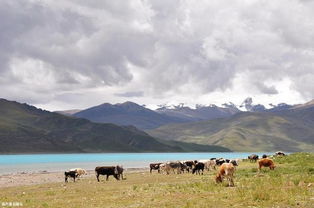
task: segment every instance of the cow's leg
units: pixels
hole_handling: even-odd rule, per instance
[[[152,173],[152,168],[150,168],[150,173]]]
[[[75,177],[74,175],[73,180],[75,182],[76,175]]]
[[[99,174],[97,172],[96,177],[98,182],[100,182],[99,178]]]
[[[120,177],[119,179],[120,175],[115,174],[113,175],[116,180],[120,180]]]
[[[108,181],[109,175],[107,173],[106,177],[106,181]]]
[[[231,176],[229,176],[229,186],[232,186],[233,188],[234,184],[233,177]]]

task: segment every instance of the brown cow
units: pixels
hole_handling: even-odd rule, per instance
[[[226,177],[227,178],[229,182],[229,186],[234,186],[233,175],[235,171],[235,168],[233,164],[231,163],[223,163],[219,168],[219,170],[215,178],[216,182],[216,183],[220,183],[222,182],[224,177]]]
[[[258,161],[259,166],[259,170],[261,170],[262,167],[268,167],[271,169],[269,170],[274,170],[275,166],[276,167],[273,161],[273,160],[266,158],[264,158]]]

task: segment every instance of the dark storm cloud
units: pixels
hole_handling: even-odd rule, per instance
[[[286,78],[293,83],[289,87],[308,99],[314,97],[312,81],[314,76],[314,4],[310,1],[253,1],[228,1],[224,0],[204,1],[133,0],[129,1],[120,0],[114,1],[76,1],[72,0],[56,1],[49,0],[41,1],[31,1],[13,0],[0,2],[0,77],[1,97],[38,103],[50,102],[55,99],[69,103],[68,93],[74,102],[78,100],[74,96],[85,90],[93,91],[106,86],[106,93],[121,97],[132,97],[153,96],[164,97],[173,94],[189,97],[190,89],[195,89],[199,94],[236,89],[239,84],[234,82],[237,77],[245,77],[245,86],[257,93],[266,94],[279,94],[276,84]]]

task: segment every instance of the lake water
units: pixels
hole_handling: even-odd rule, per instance
[[[229,153],[222,152],[224,153],[99,153],[67,154],[36,154],[14,155],[0,155],[0,174],[16,173],[21,172],[55,171],[62,171],[78,167],[89,170],[93,170],[96,166],[109,165],[123,165],[124,168],[141,168],[148,167],[149,163],[156,162],[162,162],[180,160],[194,160],[216,158],[220,158],[220,157],[232,159],[239,159],[248,158],[246,157],[252,153],[234,152]],[[266,153],[255,153],[261,156],[263,154],[274,154],[272,153]]]

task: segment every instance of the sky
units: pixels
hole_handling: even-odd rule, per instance
[[[116,103],[131,101],[153,108],[157,105],[184,103],[190,106],[197,104],[219,104],[230,102],[240,105],[246,97],[252,97],[254,103],[275,104],[284,102],[290,104],[304,103],[314,98],[314,2],[309,0],[278,0],[274,1],[258,0],[138,0],[58,0],[1,0],[0,8],[0,97],[33,105],[48,110],[82,109],[107,102]]]

